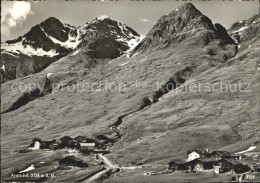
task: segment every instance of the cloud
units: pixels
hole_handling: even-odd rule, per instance
[[[139,20],[142,22],[149,22],[149,20],[145,18],[140,18]]]
[[[25,21],[28,15],[33,13],[31,10],[31,6],[30,2],[20,1],[15,1],[13,2],[2,2],[1,23],[1,30],[2,34],[7,35],[11,34],[10,33],[10,29],[15,27]]]

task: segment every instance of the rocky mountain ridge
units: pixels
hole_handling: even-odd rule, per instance
[[[193,44],[199,44],[204,46],[209,44],[212,40],[217,39],[221,40],[223,44],[230,44],[235,42],[229,37],[224,27],[219,24],[213,25],[211,20],[200,12],[192,3],[188,3],[179,7],[168,14],[161,17],[147,35],[145,39],[136,47],[132,53],[133,54],[147,50],[151,52],[155,49],[160,49],[168,47],[174,47],[182,42],[188,41],[192,38],[196,37],[198,38],[193,40]]]
[[[135,46],[140,39],[140,35],[131,28],[121,23],[119,23],[106,16],[103,16],[81,26],[77,27],[62,23],[58,19],[51,17],[39,24],[31,28],[31,30],[23,36],[20,36],[19,38],[1,43],[1,53],[3,60],[1,72],[3,76],[2,79],[3,82],[38,72],[42,70],[55,61],[74,51],[87,50],[92,50],[93,57],[102,58],[115,58],[121,55],[128,50]]]

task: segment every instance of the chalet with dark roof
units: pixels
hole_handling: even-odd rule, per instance
[[[179,160],[178,160],[174,160],[168,163],[169,166],[168,169],[174,171],[183,171],[187,170],[187,166],[184,164],[187,162]]]
[[[65,136],[60,139],[61,142],[60,147],[63,148],[72,148],[72,149],[76,148],[76,145],[72,138],[68,136]]]
[[[219,173],[231,172],[242,173],[249,171],[251,169],[248,166],[234,159],[222,159],[218,161],[213,165],[217,167],[219,167]]]
[[[85,136],[78,136],[74,138],[74,141],[78,143],[81,143],[86,141],[87,139],[87,137]]]
[[[209,156],[210,157],[216,159],[214,160],[219,160],[225,158],[223,159],[227,159],[231,158],[231,154],[229,152],[225,151],[214,151],[210,153]]]
[[[189,171],[195,171],[200,172],[198,171],[212,170],[213,172],[214,167],[215,162],[216,164],[216,160],[213,158],[198,158],[200,159],[195,159],[191,161],[185,163],[186,166]]]

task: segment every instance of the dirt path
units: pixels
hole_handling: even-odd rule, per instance
[[[89,183],[94,181],[99,178],[110,170],[112,168],[107,168],[102,171],[97,173],[89,178],[85,181],[82,182],[84,183]]]
[[[99,156],[103,161],[109,168],[119,168],[119,166],[118,165],[114,165],[108,158],[101,154],[99,154]]]
[[[94,181],[103,176],[104,174],[113,169],[118,169],[119,167],[119,166],[112,163],[108,158],[101,154],[98,154],[98,155],[103,161],[107,167],[104,170],[97,173],[88,178],[87,180],[83,181],[83,183],[89,183]]]

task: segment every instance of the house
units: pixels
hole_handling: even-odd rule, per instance
[[[214,167],[215,162],[216,164],[216,160],[213,158],[198,158],[200,159],[195,159],[185,163],[186,166],[189,171],[194,171],[198,172],[202,171],[206,171],[210,170],[213,171]]]
[[[227,159],[231,158],[231,154],[229,152],[225,151],[214,151],[210,153],[209,156],[210,158],[214,158],[216,160],[225,159]]]
[[[70,148],[74,149],[76,147],[75,143],[72,138],[68,136],[65,136],[60,139],[61,142],[60,147],[63,148]]]
[[[37,139],[33,139],[33,142],[29,145],[29,149],[33,150],[40,149],[50,149],[51,144],[54,142],[55,142],[55,140],[51,141],[42,141],[42,140],[35,138]]]
[[[43,149],[50,149],[52,143],[56,142],[56,140],[52,140],[54,141],[41,141],[41,143],[40,148]]]
[[[252,170],[255,172],[260,172],[260,165],[259,164],[257,165],[253,165]]]
[[[191,150],[187,152],[187,161],[191,161],[195,159],[201,158],[205,158],[208,157],[209,153],[208,154],[208,150]]]
[[[65,136],[60,139],[61,143],[67,143],[71,141],[73,141],[73,139],[72,138],[68,136]]]
[[[40,145],[41,141],[40,139],[33,139],[33,142],[29,145],[29,149],[31,150],[35,150],[40,149]]]
[[[78,136],[74,138],[74,141],[78,143],[78,144],[86,141],[87,139],[87,137],[85,136]]]
[[[219,173],[231,172],[242,173],[249,171],[251,169],[246,165],[245,165],[238,161],[234,159],[222,159],[218,161],[214,164],[214,166],[218,166],[219,168]]]
[[[169,166],[168,169],[174,171],[183,171],[187,170],[187,166],[185,165],[185,161],[175,160],[168,163]]]
[[[61,142],[59,142],[55,140],[51,143],[50,148],[52,150],[56,150],[60,148],[61,146]]]
[[[88,164],[81,159],[77,158],[74,156],[68,156],[60,160],[59,161],[59,166],[62,167],[70,166],[81,167],[88,167]]]
[[[87,139],[84,143],[80,143],[80,149],[83,154],[88,154],[89,152],[93,152],[95,149],[96,144],[95,140],[91,139]]]

